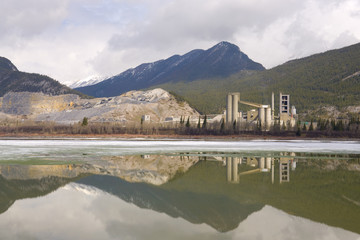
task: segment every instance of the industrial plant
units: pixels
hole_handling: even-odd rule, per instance
[[[241,100],[239,92],[228,93],[226,100],[225,122],[228,124],[247,123],[251,123],[256,124],[263,130],[269,130],[276,122],[282,126],[288,127],[286,126],[294,127],[296,123],[296,110],[295,106],[292,106],[290,111],[290,95],[287,95],[280,93],[279,100],[279,114],[275,117],[274,98],[274,93],[272,93],[271,106]],[[239,105],[243,105],[250,106],[256,108],[246,111],[239,111]]]
[[[297,119],[296,109],[295,106],[290,107],[290,95],[279,93],[279,111],[275,116],[275,100],[274,93],[272,93],[271,106],[242,100],[239,92],[231,92],[226,97],[226,110],[221,114],[215,114],[195,116],[176,116],[178,117],[170,116],[166,117],[163,122],[172,124],[181,122],[181,120],[188,119],[193,126],[195,123],[202,125],[206,118],[207,123],[214,123],[223,121],[228,126],[248,126],[245,128],[258,128],[263,131],[267,131],[276,124],[285,129],[295,127]],[[254,108],[248,110],[242,110],[242,106],[249,106]],[[142,117],[144,121],[151,118],[145,115]]]

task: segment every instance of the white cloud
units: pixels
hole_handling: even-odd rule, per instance
[[[57,1],[38,0],[18,1],[4,0],[1,4],[0,12],[2,19],[0,22],[0,29],[2,33],[2,39],[8,35],[16,35],[23,38],[36,35],[55,25],[61,24],[61,20],[67,15],[67,0]]]
[[[268,67],[272,67],[294,58],[303,57],[315,53],[356,43],[360,38],[360,2],[356,0],[275,0],[271,1],[263,0],[195,0],[155,0],[150,2],[143,0],[132,1],[128,0],[59,0],[55,1],[35,0],[22,1],[4,0],[0,9],[2,20],[0,24],[0,55],[8,58],[14,62],[20,70],[46,74],[64,83],[69,83],[92,74],[113,75],[142,63],[167,58],[174,54],[183,54],[195,48],[206,49],[223,40],[232,42],[253,59]]]

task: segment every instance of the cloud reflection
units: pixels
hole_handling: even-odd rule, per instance
[[[241,223],[237,229],[226,233],[220,233],[205,224],[192,224],[180,218],[173,218],[163,213],[159,213],[148,209],[143,209],[93,187],[75,183],[72,183],[42,198],[19,200],[9,210],[0,216],[0,239],[7,239],[281,239],[349,239],[358,240],[360,235],[341,229],[332,227],[288,214],[267,205],[259,211],[254,213]]]

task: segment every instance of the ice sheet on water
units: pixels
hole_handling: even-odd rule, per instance
[[[0,160],[11,160],[31,158],[50,158],[71,159],[75,160],[84,159],[84,156],[91,156],[96,157],[108,155],[160,154],[164,153],[185,152],[191,153],[198,152],[229,152],[233,153],[250,152],[302,152],[360,154],[360,142],[356,141],[338,141],[296,140],[278,141],[280,140],[260,140],[238,141],[228,141],[182,140],[115,140],[93,139],[33,140],[19,140],[0,140]]]

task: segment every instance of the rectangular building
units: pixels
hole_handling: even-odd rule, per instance
[[[281,92],[280,95],[280,105],[279,103],[280,108],[279,111],[281,115],[281,113],[285,113],[289,114],[290,112],[290,95],[283,95]]]

